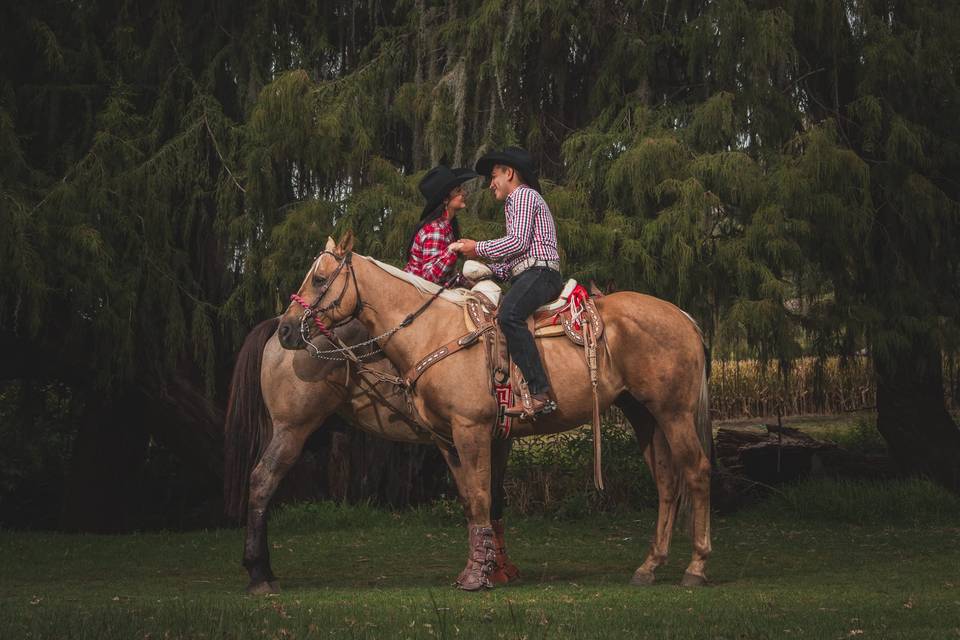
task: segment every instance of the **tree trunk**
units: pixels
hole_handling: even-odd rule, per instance
[[[163,387],[146,392],[148,403],[144,408],[143,424],[156,441],[175,453],[204,477],[213,493],[220,494],[223,474],[223,435],[224,411],[204,395],[197,384],[182,376],[175,376]]]
[[[875,361],[875,370],[878,378],[877,389],[878,430],[886,441],[892,456],[903,470],[925,475],[955,492],[960,492],[960,431],[946,409],[942,375],[942,361],[939,349],[928,347],[915,349],[911,355],[889,363]]]

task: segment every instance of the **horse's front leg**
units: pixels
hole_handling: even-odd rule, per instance
[[[258,463],[251,474],[243,564],[250,576],[247,592],[253,594],[277,593],[278,589],[274,582],[276,579],[271,568],[267,535],[267,514],[270,501],[279,483],[299,457],[306,438],[304,434],[286,429],[280,424],[275,423],[273,436]]]
[[[505,527],[503,515],[506,504],[506,498],[504,484],[509,455],[512,447],[513,440],[493,439],[492,444],[492,493],[491,516],[496,548],[496,567],[490,578],[494,584],[503,584],[519,580],[520,576],[519,570],[511,561],[507,553],[505,538]]]
[[[457,586],[463,590],[474,591],[494,586],[489,576],[495,571],[496,559],[494,533],[491,523],[491,451],[490,428],[479,425],[453,425],[453,435],[455,450],[442,450],[458,487],[468,524],[468,557],[466,566],[457,579]]]

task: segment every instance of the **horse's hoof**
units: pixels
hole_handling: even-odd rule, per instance
[[[455,585],[461,590],[472,592],[479,591],[485,588],[492,588],[494,585],[488,577],[479,572],[468,572],[465,576],[461,574]]]
[[[685,572],[680,583],[680,587],[697,587],[706,586],[707,580],[705,576],[687,572]]]
[[[503,569],[496,569],[489,577],[489,581],[494,585],[504,585],[519,582],[520,578],[519,572],[513,572]]]
[[[655,581],[655,577],[653,572],[638,569],[634,574],[630,581],[631,586],[648,586],[653,585]]]
[[[263,595],[278,594],[280,590],[279,586],[274,582],[263,581],[256,583],[252,583],[246,588],[246,592],[250,595]]]
[[[456,583],[457,589],[464,591],[470,592],[474,592],[482,590],[485,586],[481,582],[474,580],[466,580]]]
[[[489,581],[495,585],[500,585],[519,582],[520,578],[520,573],[518,568],[508,560],[504,563],[498,563],[495,569],[489,576]]]

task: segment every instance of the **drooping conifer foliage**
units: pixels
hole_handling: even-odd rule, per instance
[[[878,374],[879,428],[902,464],[957,488],[960,436],[942,401],[941,352],[957,350],[960,250],[960,7],[930,0],[791,0],[751,3],[742,0],[389,2],[353,0],[328,2],[123,0],[65,3],[40,0],[5,5],[0,86],[0,313],[5,379],[63,381],[85,400],[86,414],[75,449],[126,434],[117,456],[132,456],[165,429],[136,413],[157,403],[212,442],[217,431],[210,426],[238,340],[255,322],[279,311],[327,234],[353,228],[362,251],[397,263],[420,208],[416,179],[433,164],[470,165],[485,150],[506,144],[524,144],[540,161],[546,196],[558,220],[566,272],[610,287],[642,290],[675,302],[702,322],[715,353],[776,359],[868,351]],[[462,223],[466,236],[492,237],[502,226],[499,208],[488,194],[476,194]]]

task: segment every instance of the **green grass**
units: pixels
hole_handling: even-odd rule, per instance
[[[442,503],[428,509],[396,514],[365,507],[339,507],[327,504],[300,505],[280,511],[271,526],[272,556],[284,593],[272,598],[244,596],[245,574],[239,566],[242,538],[240,530],[107,536],[0,532],[0,638],[324,638],[328,637],[493,638],[643,637],[685,638],[960,638],[960,500],[924,482],[814,484],[792,487],[753,510],[714,520],[714,554],[708,570],[714,586],[693,590],[676,587],[690,552],[688,537],[678,532],[670,564],[659,571],[659,585],[633,589],[626,583],[646,551],[655,513],[601,514],[568,522],[547,518],[515,518],[507,523],[512,555],[525,576],[522,584],[479,594],[460,593],[449,586],[465,559],[465,537],[455,504]]]

